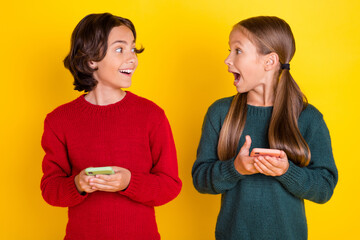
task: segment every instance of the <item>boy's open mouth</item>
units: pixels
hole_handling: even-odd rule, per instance
[[[125,69],[123,70],[119,70],[119,72],[124,74],[128,75],[132,74],[134,70],[129,69]]]

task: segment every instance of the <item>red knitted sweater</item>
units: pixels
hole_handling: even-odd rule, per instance
[[[43,148],[46,153],[42,164],[44,174],[41,181],[42,194],[45,201],[54,206],[67,207],[69,220],[67,226],[65,239],[79,240],[84,239],[124,239],[128,240],[137,239],[160,239],[155,219],[154,206],[162,205],[173,199],[179,194],[182,183],[178,176],[176,152],[172,134],[168,121],[162,109],[150,101],[127,92],[126,96],[120,101],[111,105],[101,106],[91,104],[82,96],[57,108],[46,117],[42,143]],[[75,176],[85,167],[117,166],[129,169],[131,173],[131,179],[128,188],[124,191],[113,193],[99,191],[81,196],[77,190],[74,181]]]

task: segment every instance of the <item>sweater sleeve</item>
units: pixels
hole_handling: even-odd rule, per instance
[[[163,111],[162,112],[162,116],[157,126],[150,131],[149,141],[153,163],[153,167],[149,173],[131,171],[131,179],[128,188],[124,191],[119,192],[119,193],[128,197],[135,201],[142,203],[149,206],[157,206],[165,204],[175,198],[180,192],[182,185],[182,183],[178,175],[178,166],[175,145],[170,125]]]
[[[75,185],[74,180],[76,175],[72,174],[71,166],[69,162],[66,147],[64,143],[55,132],[51,126],[48,118],[45,118],[44,131],[42,138],[42,146],[45,152],[45,154],[42,165],[43,172],[43,176],[41,180],[41,185],[42,195],[45,201],[51,205],[63,207],[72,207],[82,202],[87,197],[79,194]]]
[[[215,126],[211,119],[216,117],[210,107],[204,120],[201,137],[197,152],[197,157],[192,169],[193,183],[195,188],[201,193],[220,194],[235,187],[239,180],[245,177],[236,171],[234,164],[234,158],[226,161],[219,161],[217,153],[217,147],[221,125],[220,120]]]
[[[311,153],[311,159],[310,164],[306,167],[300,167],[296,165],[291,161],[289,161],[290,165],[288,170],[283,176],[276,177],[281,184],[291,193],[296,197],[306,199],[318,203],[326,203],[331,197],[338,180],[338,172],[333,157],[330,137],[328,129],[322,117],[321,119],[314,129],[310,139],[305,138],[309,146]]]

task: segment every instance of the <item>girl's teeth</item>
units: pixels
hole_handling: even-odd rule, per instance
[[[235,80],[239,80],[240,76],[241,75],[237,73],[233,73],[234,75]]]

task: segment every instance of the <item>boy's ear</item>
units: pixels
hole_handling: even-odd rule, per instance
[[[272,70],[273,69],[279,66],[279,58],[277,54],[273,52],[268,54],[265,57],[265,66],[264,66],[266,71]]]
[[[90,67],[91,68],[95,70],[97,70],[98,66],[98,63],[94,61],[89,61],[88,63]]]

